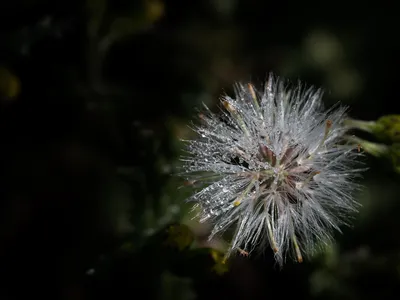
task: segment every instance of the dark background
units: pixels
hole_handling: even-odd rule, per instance
[[[387,161],[366,157],[369,170],[361,181],[365,188],[355,195],[363,206],[352,227],[337,235],[337,244],[327,252],[302,264],[288,262],[281,271],[274,264],[270,254],[260,258],[234,258],[227,273],[218,276],[201,254],[188,262],[178,250],[170,253],[161,246],[166,237],[156,234],[172,221],[188,224],[196,236],[197,245],[218,247],[218,241],[211,245],[203,242],[209,228],[193,222],[184,201],[191,190],[177,189],[183,182],[171,175],[177,166],[181,145],[178,139],[192,137],[187,125],[203,102],[214,108],[222,91],[230,92],[233,82],[240,80],[261,84],[270,71],[295,81],[300,80],[325,88],[325,104],[329,106],[339,101],[350,107],[349,114],[356,119],[372,120],[386,114],[398,114],[399,84],[399,19],[395,2],[335,1],[197,0],[188,1],[166,0],[121,0],[53,1],[15,0],[0,2],[0,223],[0,299],[25,299],[31,297],[58,299],[199,299],[282,299],[288,297],[299,299],[399,299],[400,257],[399,178]]]

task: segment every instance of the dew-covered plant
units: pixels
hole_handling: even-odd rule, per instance
[[[340,226],[348,223],[349,218],[357,209],[358,205],[351,196],[359,186],[353,181],[362,171],[357,165],[356,160],[361,154],[355,145],[346,143],[345,136],[347,129],[343,124],[346,108],[337,105],[328,110],[323,110],[321,90],[299,84],[292,88],[284,81],[271,75],[262,89],[258,90],[251,84],[235,84],[235,98],[224,95],[221,100],[221,113],[215,114],[207,108],[199,115],[200,124],[193,125],[193,130],[198,134],[198,138],[187,141],[187,154],[183,158],[183,175],[187,181],[199,189],[187,201],[194,201],[201,222],[209,221],[213,226],[210,239],[236,224],[235,231],[227,253],[227,257],[236,251],[246,254],[263,251],[267,245],[271,247],[279,264],[283,264],[288,253],[299,262],[303,262],[303,256],[312,255],[317,249],[331,241],[334,230],[340,231]]]

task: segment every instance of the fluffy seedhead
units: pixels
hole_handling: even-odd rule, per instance
[[[224,95],[221,100],[222,105],[220,114],[214,114],[206,106],[204,112],[199,115],[200,125],[193,125],[194,130],[198,135],[198,139],[186,141],[188,155],[182,158],[184,163],[182,175],[186,178],[188,183],[198,188],[194,195],[187,200],[193,201],[200,212],[198,216],[201,222],[209,221],[213,226],[210,239],[236,224],[235,232],[226,256],[235,251],[248,254],[255,250],[264,250],[267,245],[271,247],[278,263],[282,265],[287,255],[291,253],[298,262],[303,261],[303,255],[313,254],[318,247],[328,243],[332,238],[332,233],[348,220],[358,205],[352,198],[352,194],[357,187],[353,180],[360,173],[361,169],[356,169],[354,162],[360,154],[356,146],[346,145],[344,138],[346,128],[341,124],[345,117],[345,108],[337,106],[327,111],[323,110],[321,99],[322,92],[311,87],[307,88],[299,84],[292,89],[285,86],[285,82],[275,78],[271,75],[262,90],[258,90],[251,84],[235,84],[235,99]]]

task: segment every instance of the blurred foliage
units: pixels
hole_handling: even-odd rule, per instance
[[[395,143],[400,142],[400,115],[386,115],[379,118],[375,121],[367,121],[355,120],[351,119],[347,120],[347,125],[351,128],[362,130],[372,134],[375,138],[382,142],[389,143]]]
[[[384,141],[394,142],[395,143],[400,142],[400,115],[388,115],[386,116],[380,117],[376,122],[376,126],[374,126],[373,130],[373,134],[378,138]]]
[[[366,121],[351,119],[346,120],[347,126],[351,129],[357,129],[371,134],[378,142],[375,142],[363,139],[355,136],[349,137],[349,140],[357,144],[364,149],[367,153],[377,157],[389,159],[393,166],[396,172],[400,173],[400,115],[386,115],[379,118],[375,121]]]
[[[0,67],[0,94],[3,99],[9,99],[11,100],[18,96],[19,92],[20,92],[20,82],[18,78],[8,70],[4,67]]]
[[[17,0],[0,2],[0,70],[1,196],[1,272],[0,299],[23,299],[34,296],[56,299],[123,299],[127,297],[153,299],[260,299],[293,297],[300,299],[398,299],[400,278],[399,191],[398,176],[392,169],[400,170],[398,130],[398,36],[399,21],[388,14],[396,9],[388,3],[371,5],[358,1],[309,1],[217,0],[213,1],[139,0],[90,0],[84,1]],[[209,226],[197,224],[184,200],[193,191],[173,175],[179,163],[180,138],[187,138],[192,134],[187,125],[203,102],[215,109],[221,91],[231,92],[231,84],[237,80],[251,80],[257,85],[263,81],[269,71],[297,80],[324,87],[326,106],[330,106],[339,101],[352,107],[349,112],[356,122],[350,126],[359,131],[355,139],[370,156],[364,157],[369,168],[362,183],[365,187],[355,193],[362,206],[352,228],[344,228],[335,245],[327,246],[327,251],[301,264],[288,261],[282,271],[274,264],[273,253],[267,249],[264,255],[244,257],[239,254],[224,261],[224,242],[222,238],[208,241]]]

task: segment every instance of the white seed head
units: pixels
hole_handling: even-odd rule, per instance
[[[198,139],[186,141],[188,155],[182,158],[185,178],[200,189],[187,201],[194,201],[199,209],[200,222],[209,221],[213,226],[210,238],[223,232],[236,223],[236,229],[227,256],[238,250],[249,253],[255,250],[263,251],[268,243],[274,252],[277,262],[282,265],[287,255],[292,254],[300,263],[305,255],[312,255],[318,247],[331,241],[333,231],[346,222],[359,205],[352,198],[353,191],[360,186],[352,181],[362,170],[355,168],[355,160],[360,154],[354,146],[344,144],[344,135],[347,129],[341,124],[345,117],[345,108],[337,106],[327,111],[323,110],[321,99],[322,92],[311,87],[307,88],[299,84],[293,89],[286,87],[284,81],[275,78],[271,75],[262,90],[256,90],[252,84],[235,84],[235,99],[225,95],[221,101],[223,105],[221,114],[214,114],[205,106],[205,112],[200,115],[200,125],[194,125],[193,129],[198,133]]]

